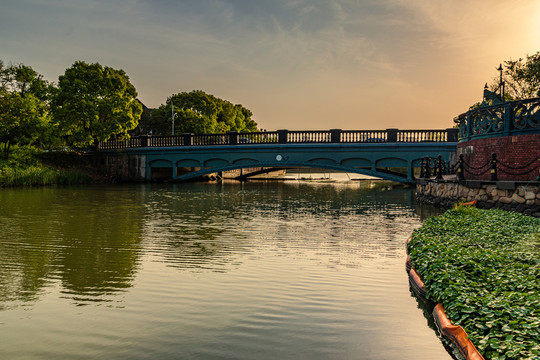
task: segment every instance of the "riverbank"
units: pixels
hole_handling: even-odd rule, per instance
[[[87,174],[76,171],[72,171],[68,172],[44,166],[30,166],[32,167],[20,168],[5,168],[0,171],[0,187],[38,186],[53,185],[64,185],[87,184],[92,183],[93,179]]]
[[[60,152],[45,152],[30,148],[16,148],[8,159],[4,159],[0,160],[0,187],[40,186],[57,185],[70,185],[96,183],[111,183],[113,179],[97,171],[90,158],[81,155],[76,153]]]
[[[436,180],[418,179],[416,184],[417,200],[422,203],[438,206],[444,208],[449,208],[458,202],[466,202],[477,201],[477,208],[488,209],[498,209],[523,213],[535,217],[540,218],[540,182],[536,180],[519,182],[515,181],[487,181],[469,180],[465,181],[445,180]]]
[[[538,281],[540,274],[540,220],[520,214],[498,210],[485,210],[468,207],[461,207],[454,210],[450,210],[441,216],[428,219],[421,228],[415,231],[408,246],[412,266],[423,280],[427,298],[442,304],[448,317],[454,325],[461,325],[477,349],[487,359],[533,359],[539,356],[540,332],[540,285]]]

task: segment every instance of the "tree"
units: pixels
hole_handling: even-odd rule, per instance
[[[21,64],[5,66],[0,60],[0,138],[1,150],[4,160],[9,158],[10,147],[14,144],[23,145],[32,145],[49,137],[51,127],[48,100],[51,94],[52,86],[43,80],[41,76],[30,67]]]
[[[117,70],[110,67],[104,67],[98,63],[90,64],[78,61],[65,71],[65,74],[59,77],[58,89],[55,101],[54,118],[58,123],[62,134],[70,146],[76,148],[97,147],[98,142],[109,140],[112,136],[128,137],[128,131],[134,129],[137,125],[142,112],[142,106],[136,98],[137,94],[135,87],[130,83],[129,78],[123,70]]]
[[[524,99],[535,97],[540,97],[540,51],[533,55],[527,55],[525,59],[521,58],[517,60],[513,60],[505,61],[506,68],[504,71],[504,80],[506,84],[508,93],[511,98],[515,100]]]
[[[493,96],[499,96],[499,100],[509,101],[527,99],[535,97],[540,97],[540,51],[533,55],[527,55],[525,59],[521,58],[517,60],[509,60],[504,62],[506,66],[502,73],[502,79],[505,89],[505,94],[504,99],[500,99],[501,91],[501,79],[500,75],[492,79],[485,90]],[[497,104],[494,100],[484,98],[483,102],[478,102],[469,107],[470,110]]]
[[[171,106],[172,106],[175,118],[175,134],[188,133],[221,133],[230,131],[247,132],[257,131],[257,125],[255,121],[251,119],[252,113],[251,111],[238,104],[234,105],[228,101],[216,97],[199,90],[175,94],[168,98],[166,104],[162,105],[157,109],[154,109],[151,114],[151,119],[147,122],[151,127],[147,130],[158,135],[171,133]]]
[[[23,96],[18,93],[10,93],[2,89],[0,92],[0,139],[1,149],[4,159],[8,159],[11,145],[15,144],[22,145],[32,145],[37,141],[46,129],[49,124],[49,116],[43,105],[43,103],[32,94]]]
[[[6,67],[0,59],[0,87],[11,93],[18,93],[22,96],[28,94],[32,94],[41,101],[48,102],[53,94],[53,86],[42,78],[44,77],[30,67],[22,64],[11,64]]]

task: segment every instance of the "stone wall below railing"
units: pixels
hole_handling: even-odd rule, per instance
[[[458,202],[462,202],[477,201],[477,207],[488,209],[494,208],[519,212],[536,217],[540,217],[540,182],[523,182],[501,181],[497,182],[483,181],[468,181],[458,182],[451,180],[444,180],[440,181],[419,179],[416,186],[417,198],[419,202],[445,207],[451,207]]]

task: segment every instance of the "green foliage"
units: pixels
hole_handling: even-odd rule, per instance
[[[31,146],[22,146],[14,145],[9,159],[5,160],[0,159],[0,187],[28,186],[43,185],[57,185],[86,184],[93,181],[88,175],[79,171],[63,171],[44,166],[39,159],[43,152],[38,148]]]
[[[128,132],[137,126],[142,110],[142,105],[136,100],[137,93],[134,86],[130,82],[128,77],[123,70],[116,70],[107,66],[103,67],[99,63],[89,64],[79,61],[65,71],[64,75],[59,77],[58,90],[55,100],[54,117],[69,146],[76,148],[85,148],[96,145],[98,141],[106,141],[114,136],[122,137],[127,136]]]
[[[3,114],[0,118],[0,144],[2,144],[0,150],[6,160],[9,156],[10,145],[14,144],[27,145],[34,144],[36,141],[45,130],[49,123],[48,113],[42,103],[32,94],[28,94],[23,96],[18,93],[10,93],[0,90],[0,114]]]
[[[525,99],[540,96],[540,51],[533,55],[527,55],[525,59],[521,58],[517,60],[513,60],[505,61],[506,68],[504,71],[504,78],[509,95],[514,99]]]
[[[47,138],[43,136],[49,133],[50,124],[49,107],[48,101],[52,87],[46,82],[32,68],[22,65],[10,65],[5,67],[2,61],[0,63],[0,157],[8,160],[12,144],[27,145],[41,143]]]
[[[152,111],[150,117],[145,124],[141,124],[143,128],[142,133],[147,133],[151,130],[154,135],[163,135],[171,133],[171,105],[172,103],[175,119],[175,134],[188,133],[204,134],[205,133],[221,133],[230,131],[247,132],[257,131],[257,124],[251,119],[252,115],[251,111],[238,104],[234,105],[228,101],[223,100],[199,90],[188,92],[184,92],[172,95],[167,101],[167,103]]]
[[[30,67],[22,64],[11,64],[6,67],[1,59],[0,62],[0,88],[10,93],[17,93],[24,97],[25,95],[30,94],[34,95],[38,99],[45,102],[51,99],[54,92],[54,87],[49,83],[43,79],[43,77]]]
[[[10,168],[14,169],[17,168],[22,169],[31,166],[37,166],[41,164],[38,157],[42,151],[37,148],[33,146],[23,146],[15,145],[12,146],[10,155],[8,159],[0,159],[0,169]]]
[[[63,185],[84,184],[91,183],[92,179],[88,175],[76,171],[66,172],[46,167],[36,166],[31,166],[26,168],[5,168],[0,170],[0,187],[28,186],[45,185]]]
[[[529,359],[538,358],[540,351],[540,242],[540,220],[520,214],[494,210],[487,211],[469,207],[459,207],[439,217],[430,218],[419,230],[415,231],[408,246],[413,266],[424,281],[428,297],[443,304],[452,323],[462,326],[484,357],[491,359]]]

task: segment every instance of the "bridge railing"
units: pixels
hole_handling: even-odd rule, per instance
[[[397,143],[440,142],[458,142],[458,129],[453,128],[444,130],[401,130],[397,129],[375,130],[348,130],[334,129],[322,131],[295,131],[283,130],[245,133],[231,132],[219,134],[186,134],[171,136],[143,136],[135,137],[125,140],[111,140],[98,144],[101,150],[147,147],[197,146],[228,145],[267,144],[335,143]]]
[[[340,142],[345,143],[360,143],[369,142],[367,143],[376,142],[387,142],[387,130],[342,130],[341,133]]]
[[[397,135],[398,139],[398,142],[443,142],[447,141],[447,130],[400,130]]]
[[[287,143],[326,143],[331,142],[330,136],[330,131],[287,131]]]
[[[227,134],[198,134],[196,135],[192,135],[191,145],[198,146],[220,145],[224,145],[228,144]]]
[[[148,147],[159,147],[178,146],[182,146],[184,145],[182,136],[154,136],[150,137],[147,137],[147,142],[146,142]]]
[[[471,110],[456,117],[454,121],[459,127],[459,141],[466,141],[483,138],[528,134],[540,132],[540,98],[534,98],[532,99],[520,100]]]
[[[122,140],[110,140],[106,142],[100,142],[99,145],[99,149],[104,150],[112,149],[135,148],[142,147],[141,137],[133,137],[133,138]]]

